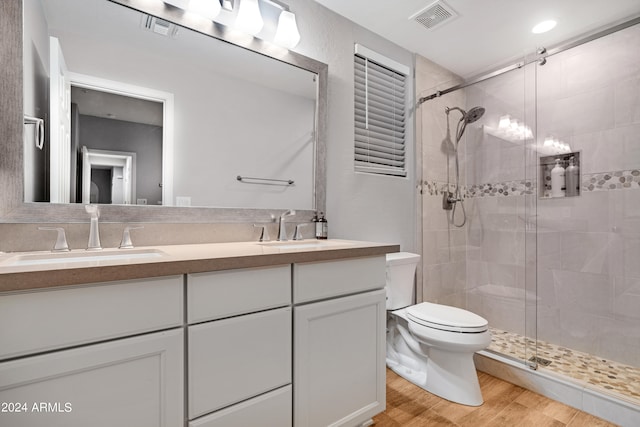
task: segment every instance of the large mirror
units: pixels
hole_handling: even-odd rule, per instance
[[[198,210],[197,221],[238,219],[250,220],[266,211],[292,208],[307,211],[324,210],[324,111],[326,107],[326,65],[253,38],[237,38],[221,25],[182,12],[157,0],[24,0],[24,116],[43,119],[48,132],[41,150],[37,143],[38,126],[25,124],[23,143],[24,176],[22,186],[24,201],[11,211],[18,219],[39,220],[27,217],[53,209],[63,215],[80,211],[72,205],[91,202],[124,205],[157,205],[144,213],[144,221],[182,220],[186,211],[165,206],[216,207]],[[109,208],[114,220],[139,218],[140,206]],[[56,203],[43,208],[41,201]]]

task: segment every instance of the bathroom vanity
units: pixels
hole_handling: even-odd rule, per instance
[[[62,254],[36,253],[0,254],[0,417],[0,424],[16,426],[88,425],[183,426],[358,426],[385,409],[385,254],[400,249],[395,245],[336,240],[308,242],[234,243],[166,246],[125,251],[108,250],[88,255],[83,251]]]

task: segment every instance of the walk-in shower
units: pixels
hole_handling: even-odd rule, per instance
[[[639,426],[640,414],[640,257],[640,99],[640,57],[633,53],[640,51],[640,17],[619,26],[546,51],[544,66],[532,45],[532,54],[504,72],[466,81],[422,57],[416,61],[417,100],[416,121],[421,168],[420,239],[422,257],[417,300],[460,307],[488,320],[493,344],[477,358],[497,364],[496,373],[515,366],[509,375],[515,380],[520,375],[539,392],[623,426]],[[574,197],[550,197],[545,189],[550,179],[546,158],[559,156],[563,145],[580,154],[580,193]],[[563,142],[552,147],[544,142],[550,140]],[[451,210],[443,211],[443,205],[451,204]]]
[[[460,164],[458,147],[464,133],[467,125],[480,119],[485,112],[485,108],[477,106],[466,111],[458,107],[445,107],[447,129],[443,144],[444,150],[454,156],[455,168],[455,185],[453,193],[450,189],[449,174],[447,174],[447,190],[443,192],[442,207],[446,210],[451,210],[451,223],[457,227],[463,227],[466,222],[466,213],[460,185]],[[449,113],[454,110],[459,111],[462,115],[457,124],[455,143],[451,141]],[[459,202],[462,213],[462,222],[456,223],[456,207]]]

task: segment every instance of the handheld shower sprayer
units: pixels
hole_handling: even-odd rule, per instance
[[[447,116],[447,135],[445,139],[450,141],[449,130],[449,115],[451,111],[455,110],[459,111],[462,115],[458,123],[456,131],[456,137],[453,153],[455,156],[455,175],[456,179],[454,193],[450,192],[449,174],[447,174],[447,187],[443,194],[442,207],[446,210],[452,210],[452,221],[455,227],[462,227],[466,222],[466,214],[460,188],[459,177],[459,168],[458,145],[468,124],[475,122],[481,118],[485,112],[485,108],[479,106],[471,108],[468,112],[458,107],[445,107],[445,112]],[[457,202],[460,202],[463,214],[463,221],[459,224],[455,224],[455,214]]]

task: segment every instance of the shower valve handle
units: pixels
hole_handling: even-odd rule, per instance
[[[447,191],[446,190],[443,194],[442,207],[444,210],[450,210],[452,209],[454,204],[458,202],[462,202],[462,198],[455,197],[454,193]]]

